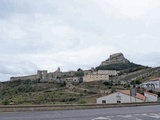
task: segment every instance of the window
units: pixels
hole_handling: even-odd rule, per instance
[[[106,100],[102,100],[102,103],[105,104],[106,102]]]
[[[121,103],[121,101],[117,101],[117,103]]]

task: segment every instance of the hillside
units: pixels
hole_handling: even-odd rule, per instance
[[[115,70],[120,71],[121,74],[125,73],[129,73],[134,72],[140,70],[142,70],[150,67],[146,66],[145,66],[133,63],[134,62],[131,62],[127,59],[126,59],[122,53],[116,53],[111,55],[110,55],[108,59],[104,61],[101,62],[100,66],[96,67],[96,70]]]
[[[132,72],[144,69],[149,68],[147,66],[137,65],[139,64],[132,63],[128,62],[130,63],[120,63],[105,65],[96,67],[97,70],[115,70],[125,72],[129,73],[127,72]]]
[[[151,78],[153,78],[160,77],[160,67],[154,68],[152,68],[145,66],[140,65],[133,63],[126,59],[122,53],[118,53],[116,54],[110,55],[110,58],[100,64],[100,66],[96,67],[95,70],[115,70],[120,71],[120,72],[118,76],[112,76],[109,81],[101,81],[87,82],[89,83],[83,82],[79,82],[81,83],[70,81],[64,80],[59,82],[53,81],[42,81],[38,79],[16,80],[4,82],[0,82],[0,105],[4,105],[13,104],[17,105],[22,104],[26,105],[31,104],[85,104],[94,103],[96,102],[96,98],[104,95],[112,93],[118,90],[129,89],[131,88],[131,83],[141,83]],[[138,88],[137,90],[138,92],[143,94],[143,89]],[[82,76],[84,71],[82,70],[78,70],[80,74],[80,76]],[[73,75],[69,77],[75,77],[74,73]],[[35,77],[36,79],[36,74]]]
[[[87,85],[85,87],[82,82],[80,85],[76,85],[69,83],[58,83],[60,84],[49,82],[44,82],[40,83],[36,81],[26,80],[24,81],[19,81],[5,82],[1,82],[0,85],[0,90],[1,88],[0,95],[0,104],[8,105],[9,104],[80,104],[91,103],[95,103],[95,98],[100,95],[100,90],[97,88],[93,90],[91,88],[93,87],[89,84],[85,84]],[[102,83],[104,82],[96,82],[93,84],[98,84],[101,86],[103,86],[103,90],[107,89],[107,87]]]
[[[96,98],[101,96],[115,92],[117,90],[128,89],[132,86],[128,83],[128,80],[139,80],[140,83],[146,80],[151,78],[160,77],[160,68],[149,68],[147,69],[141,70],[127,74],[114,77],[111,78],[111,81],[101,81],[85,83],[83,82],[78,84],[67,82],[61,83],[47,82],[43,82],[27,80],[21,81],[22,80],[17,81],[1,82],[0,85],[0,104],[6,105],[11,104],[25,104],[23,105],[30,104],[83,104],[94,103],[96,102]],[[143,89],[138,89],[137,88],[138,92],[143,93]]]

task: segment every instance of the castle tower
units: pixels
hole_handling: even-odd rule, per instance
[[[41,70],[37,70],[37,79],[42,79],[42,71]]]
[[[47,78],[47,70],[43,70],[42,73],[42,79],[46,80]]]

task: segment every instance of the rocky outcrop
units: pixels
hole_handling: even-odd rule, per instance
[[[100,66],[110,65],[111,64],[124,63],[130,63],[130,61],[126,59],[122,53],[118,53],[110,55],[110,58],[105,61],[102,62]]]

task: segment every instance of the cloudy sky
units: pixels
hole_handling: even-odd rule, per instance
[[[46,69],[51,72],[56,70],[60,66],[62,71],[77,70],[78,68],[87,69],[93,66],[98,66],[100,62],[107,59],[110,54],[121,52],[125,55],[126,58],[133,62],[154,67],[156,66],[160,66],[160,23],[160,0],[0,0],[0,81],[6,81],[12,76],[35,74],[37,69]]]

